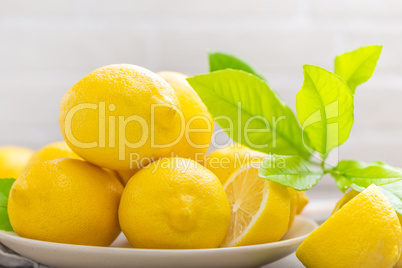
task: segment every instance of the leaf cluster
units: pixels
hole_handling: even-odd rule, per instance
[[[354,121],[354,99],[357,87],[370,79],[373,74],[383,46],[371,45],[335,57],[334,72],[312,65],[303,65],[304,81],[296,97],[296,114],[291,110],[268,84],[266,79],[246,62],[232,55],[219,52],[209,53],[210,73],[199,75],[186,79],[199,95],[217,122],[233,140],[255,150],[269,154],[260,169],[259,176],[300,191],[308,190],[318,183],[326,173],[334,178],[339,189],[343,192],[351,188],[360,192],[372,184],[377,185],[388,198],[397,212],[402,214],[402,170],[388,165],[382,162],[365,163],[355,160],[341,160],[336,167],[328,167],[325,162],[332,150],[346,142],[350,134]]]

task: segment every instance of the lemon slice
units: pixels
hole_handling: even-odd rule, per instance
[[[279,241],[288,229],[290,213],[290,196],[287,188],[274,182],[258,177],[258,163],[252,163],[240,169],[230,177],[224,186],[231,208],[231,220],[227,234],[221,246],[226,247],[251,245]]]

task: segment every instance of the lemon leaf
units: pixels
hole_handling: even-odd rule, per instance
[[[8,205],[8,199],[10,190],[12,186],[15,181],[15,179],[10,178],[8,179],[0,179],[0,230],[9,231],[13,231],[13,229],[10,223],[7,209]]]
[[[367,187],[372,184],[379,186],[388,184],[396,182],[402,180],[402,170],[392,167],[381,162],[366,163],[355,160],[341,160],[338,164],[334,169],[330,171],[335,177],[347,179],[350,184],[354,184],[361,187]]]
[[[296,106],[298,119],[308,139],[304,139],[311,149],[315,150],[325,156],[334,148],[344,143],[348,139],[354,120],[353,107],[353,95],[344,81],[338,76],[322,68],[311,65],[303,65],[304,81],[301,89],[297,94],[297,99]]]
[[[278,183],[288,187],[291,187],[299,191],[304,191],[310,189],[320,181],[323,175],[323,173],[319,171],[312,169],[307,161],[297,156],[287,156],[269,155],[264,161],[259,171],[259,177],[261,177]]]
[[[343,78],[351,90],[354,95],[355,93],[356,87],[370,79],[374,71],[382,50],[382,46],[374,45],[370,46],[366,46],[350,52],[345,53],[335,58],[335,74],[336,74]]]
[[[331,175],[335,178],[335,182],[339,190],[344,193],[351,187],[352,183],[352,182],[343,176],[335,173]]]
[[[210,72],[211,72],[228,69],[240,70],[254,75],[258,77],[263,80],[265,80],[265,78],[256,71],[248,64],[244,61],[232,55],[220,52],[209,52],[209,60]]]
[[[214,119],[233,140],[247,146],[252,149],[266,153],[274,153],[284,155],[297,155],[307,158],[310,156],[303,143],[302,138],[302,132],[293,112],[288,106],[281,101],[265,82],[255,76],[243,71],[228,69],[202,75],[198,75],[187,79],[190,84],[198,94],[206,105],[210,113],[213,115]]]
[[[384,194],[390,202],[397,213],[402,214],[402,181],[397,181],[397,182],[385,185],[379,186],[380,189]]]

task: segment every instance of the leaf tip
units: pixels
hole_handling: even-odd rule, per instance
[[[304,72],[308,72],[312,70],[325,70],[324,68],[314,65],[308,64],[304,64],[303,66],[303,70]]]
[[[207,50],[207,52],[206,50],[207,54],[210,58],[215,55],[219,53],[218,52]]]

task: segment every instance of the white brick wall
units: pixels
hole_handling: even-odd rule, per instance
[[[357,0],[353,1],[291,0],[276,1],[268,0],[243,1],[237,0],[207,0],[203,1],[171,0],[132,1],[128,0],[106,1],[87,0],[65,1],[40,0],[36,1],[0,0],[0,144],[19,144],[37,148],[51,141],[61,139],[57,121],[59,101],[67,89],[83,76],[95,68],[112,63],[131,63],[140,65],[155,71],[164,70],[174,70],[189,73],[202,73],[207,71],[206,50],[219,50],[233,53],[247,60],[268,77],[269,82],[293,108],[296,94],[302,83],[302,65],[306,63],[315,64],[332,69],[334,55],[368,44],[384,44],[383,54],[374,78],[366,85],[359,88],[356,98],[356,121],[350,139],[339,151],[340,158],[356,158],[367,160],[382,159],[392,164],[402,166],[402,104],[402,2],[398,0],[370,1]]]

